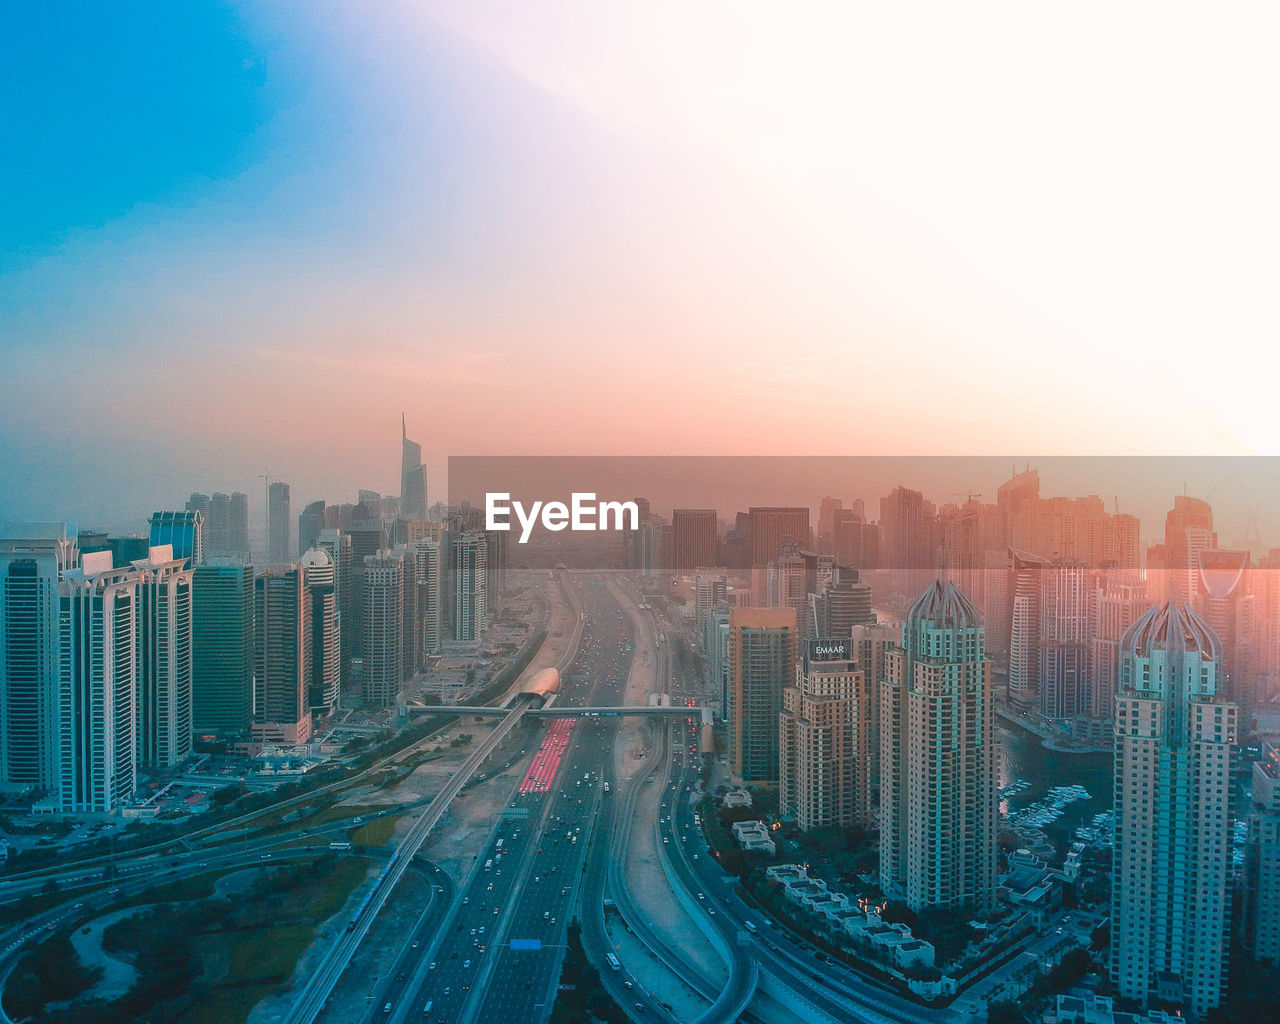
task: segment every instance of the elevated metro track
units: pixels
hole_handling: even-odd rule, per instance
[[[650,716],[683,717],[699,715],[704,725],[710,721],[711,710],[703,707],[606,706],[594,707],[574,707],[555,705],[554,706],[532,707],[524,713],[527,718],[583,717]],[[409,708],[410,713],[450,714],[501,717],[509,713],[507,709],[487,706],[436,705],[415,706]]]

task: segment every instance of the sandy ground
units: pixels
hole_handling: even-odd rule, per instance
[[[626,870],[634,902],[658,934],[664,937],[672,949],[717,985],[728,978],[727,967],[672,892],[661,864],[655,822],[664,788],[662,783],[663,769],[659,765],[650,783],[642,783],[635,802],[635,826],[630,833]],[[669,1003],[678,1019],[693,1019],[706,1007],[706,1000],[690,988],[628,932],[617,914],[607,915],[610,934],[623,950],[625,963],[638,982],[653,993],[660,1003]],[[633,617],[636,654],[624,693],[625,703],[638,706],[647,703],[650,694],[657,691],[656,673],[662,662],[657,658],[650,618],[637,610],[633,601],[615,585],[615,592]],[[615,748],[616,768],[619,779],[630,776],[649,762],[634,755],[652,751],[663,726],[652,719],[623,718]]]

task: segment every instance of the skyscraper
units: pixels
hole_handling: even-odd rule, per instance
[[[883,566],[893,569],[932,573],[936,567],[936,550],[934,520],[935,510],[933,504],[924,498],[922,493],[899,485],[880,501],[880,525],[882,536],[881,558]]]
[[[885,623],[852,626],[853,655],[857,668],[863,672],[868,686],[870,706],[869,713],[868,736],[870,763],[870,782],[873,792],[879,792],[881,767],[880,742],[880,706],[881,684],[885,676],[885,653],[897,645],[901,638],[901,628],[895,624]]]
[[[309,628],[308,599],[303,568],[295,563],[272,567],[257,576],[254,582],[255,601],[255,673],[253,733],[262,742],[292,745],[307,742],[312,732],[312,719],[308,703],[311,633]]]
[[[717,515],[715,509],[675,509],[672,513],[672,539],[671,570],[676,573],[687,573],[699,568],[711,568],[717,566]]]
[[[880,876],[886,892],[901,894],[916,913],[933,906],[981,910],[991,903],[996,882],[997,830],[996,754],[991,664],[987,659],[978,611],[953,583],[937,581],[912,606],[902,626],[902,646],[886,651],[880,704],[881,804]]]
[[[307,700],[313,719],[328,715],[337,707],[340,693],[341,665],[340,620],[335,566],[329,553],[320,548],[313,548],[302,554],[301,563],[307,595],[307,628],[310,632]]]
[[[341,688],[345,691],[351,687],[351,663],[360,626],[360,600],[356,568],[353,557],[351,537],[339,529],[329,528],[321,531],[316,545],[329,554],[334,568],[339,623],[340,663]]]
[[[1151,606],[1145,585],[1136,581],[1113,580],[1104,578],[1097,586],[1094,602],[1090,657],[1090,692],[1089,704],[1092,715],[1103,720],[1113,719],[1115,711],[1114,701],[1117,687],[1119,642],[1125,630]]]
[[[871,821],[869,719],[871,703],[865,675],[854,663],[850,636],[809,641],[804,658],[797,664],[795,685],[784,688],[780,722],[780,814],[793,817],[802,831],[823,827],[846,827]]]
[[[1264,680],[1259,669],[1257,643],[1260,624],[1257,619],[1251,556],[1248,550],[1201,549],[1197,554],[1197,588],[1195,608],[1222,641],[1224,648],[1223,677],[1220,691],[1240,708],[1250,708],[1266,699]]]
[[[830,578],[818,584],[816,592],[810,592],[806,612],[809,618],[805,632],[813,638],[822,637],[849,636],[855,626],[872,624],[877,620],[872,608],[872,594],[869,586],[861,582],[857,570],[837,565],[832,568]]]
[[[325,528],[325,503],[322,499],[308,504],[298,518],[298,554],[302,555],[317,545],[320,534]]]
[[[59,622],[59,583],[64,573],[79,566],[80,557],[74,536],[63,523],[13,523],[0,526],[0,782],[16,786],[52,787],[56,781],[59,671],[58,650]]]
[[[455,563],[454,584],[455,593],[454,640],[461,644],[477,645],[488,624],[487,613],[487,546],[484,533],[479,531],[468,531],[456,539],[454,546]]]
[[[819,510],[816,549],[825,554],[834,554],[835,518],[838,512],[844,510],[842,499],[832,496],[822,497],[819,506]]]
[[[730,677],[730,756],[734,775],[746,782],[777,782],[779,775],[779,716],[782,710],[782,691],[794,681],[797,638],[797,616],[794,608],[734,608],[730,610],[729,635]]]
[[[1197,1016],[1217,1005],[1225,983],[1230,855],[1229,766],[1236,730],[1236,708],[1218,695],[1223,655],[1222,642],[1200,617],[1183,605],[1168,602],[1148,610],[1126,631],[1120,643],[1115,726],[1115,836],[1113,848],[1111,982],[1123,997],[1144,1002],[1158,982],[1165,993],[1180,981],[1182,1002]]]
[[[271,481],[268,490],[267,524],[268,528],[268,565],[275,565],[288,563],[292,557],[290,507],[290,488],[288,484],[280,481]]]
[[[1244,910],[1241,935],[1244,946],[1251,950],[1256,959],[1273,962],[1280,961],[1280,751],[1272,744],[1263,742],[1259,760],[1254,763],[1245,860]]]
[[[205,557],[204,534],[204,513],[199,511],[156,511],[148,518],[149,530],[149,547],[154,548],[167,545],[171,546],[174,558],[187,560],[190,567],[201,564]]]
[[[365,704],[372,707],[390,707],[395,705],[404,676],[403,670],[404,636],[404,579],[407,566],[404,553],[384,550],[364,558],[363,581],[363,619],[365,627],[363,663]]]
[[[112,569],[110,552],[87,554],[81,569],[66,571],[59,586],[59,655],[57,805],[61,813],[109,812],[129,800],[137,789],[136,715],[138,646],[136,641],[138,570],[133,568]]]
[[[1036,701],[1039,686],[1041,631],[1041,577],[1050,565],[1049,560],[1025,551],[1010,549],[1009,623],[1008,701],[1021,708],[1030,708]]]
[[[748,512],[749,541],[752,567],[762,568],[782,553],[785,545],[789,544],[795,547],[808,548],[810,539],[810,510],[806,507],[751,507]]]
[[[1086,565],[1080,562],[1058,562],[1040,571],[1039,646],[1039,693],[1041,714],[1050,719],[1068,719],[1091,713],[1090,702],[1088,647],[1092,581]]]
[[[417,612],[419,619],[418,633],[421,649],[421,658],[437,655],[441,652],[443,623],[442,584],[442,551],[440,542],[433,540],[418,540],[413,546],[416,585],[418,590],[417,599]]]
[[[406,422],[402,413],[402,445],[401,500],[400,516],[409,520],[426,519],[428,507],[426,471],[422,463],[422,450],[421,445],[408,439]]]
[[[1217,536],[1214,531],[1212,508],[1206,501],[1183,495],[1174,497],[1174,507],[1167,513],[1165,525],[1165,552],[1168,592],[1154,595],[1158,601],[1171,600],[1190,607],[1198,589],[1199,551],[1217,548]]]
[[[189,512],[200,512],[204,518],[204,557],[234,557],[247,561],[250,556],[248,533],[248,496],[242,492],[236,492],[230,495],[216,491],[211,497],[196,492],[191,495],[185,508]]]
[[[137,664],[137,734],[139,767],[169,769],[180,765],[191,753],[192,717],[192,608],[193,571],[183,558],[174,558],[168,545],[152,548],[148,559],[131,563],[137,572],[136,622]]]
[[[235,735],[248,730],[252,721],[255,655],[254,569],[238,558],[221,556],[208,559],[194,571],[192,594],[193,667],[192,672],[192,721],[195,732]]]
[[[720,705],[720,718],[727,721],[731,702],[729,692],[730,684],[729,629],[730,609],[726,606],[719,606],[712,609],[706,617],[704,629],[704,646],[708,680]]]

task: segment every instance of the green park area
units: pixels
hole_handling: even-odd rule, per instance
[[[102,945],[107,955],[139,967],[136,979],[126,994],[108,1001],[92,997],[102,969],[85,967],[72,947],[71,936],[87,922],[78,920],[24,955],[5,986],[4,1007],[11,1018],[39,1020],[48,1024],[119,1024],[143,1020],[156,1024],[239,1024],[258,1001],[281,990],[321,925],[338,912],[367,875],[370,860],[326,854],[312,860],[265,868],[228,899],[216,894],[217,872],[156,886],[131,903],[139,910],[112,923],[103,934]]]

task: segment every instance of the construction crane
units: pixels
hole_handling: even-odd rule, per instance
[[[978,498],[982,497],[982,492],[977,492],[970,491],[966,492],[947,492],[945,496],[952,496],[957,497],[962,496],[966,496],[966,502],[971,501],[975,498]]]

